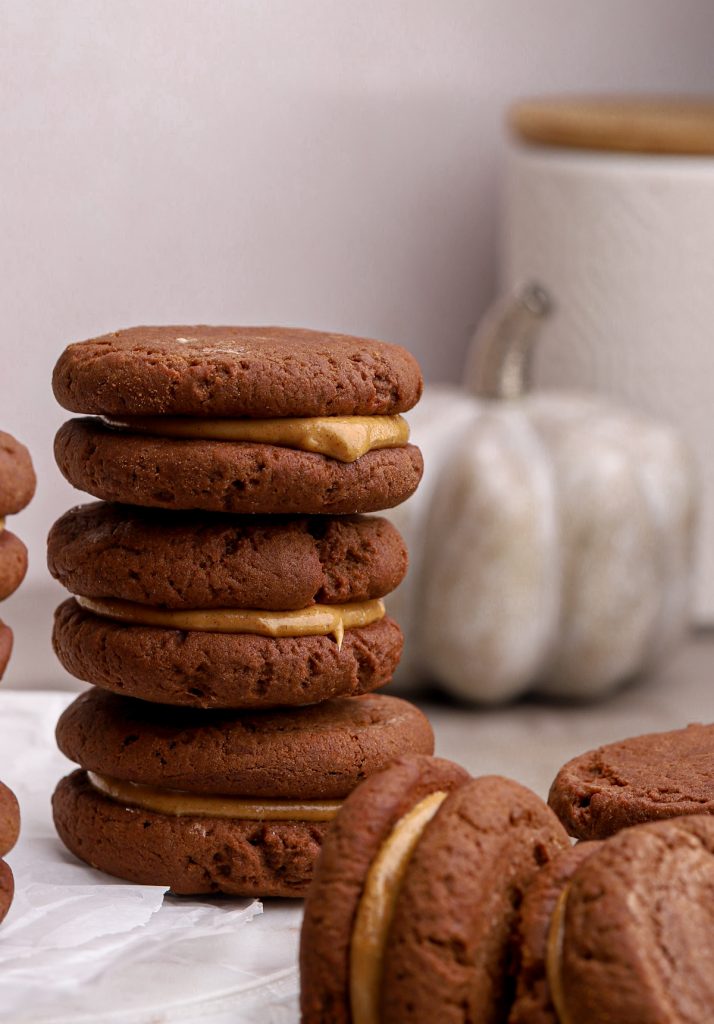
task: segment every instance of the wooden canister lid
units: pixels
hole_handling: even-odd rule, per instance
[[[678,155],[714,155],[714,98],[638,97],[566,97],[525,100],[514,104],[509,113],[509,124],[516,136],[528,144],[580,149]]]

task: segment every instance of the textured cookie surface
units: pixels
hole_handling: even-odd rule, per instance
[[[550,790],[549,803],[572,836],[582,839],[604,838],[630,825],[652,820],[684,815],[714,813],[714,725],[691,725],[685,729],[639,736],[604,746],[576,757],[561,768]]]
[[[401,630],[388,616],[365,627],[346,630],[341,648],[331,636],[317,636],[274,638],[243,634],[217,633],[126,625],[85,611],[72,598],[58,607],[55,617],[52,646],[65,669],[78,678],[115,692],[153,702],[207,708],[257,708],[310,704],[336,696],[354,696],[375,690],[389,682],[399,662],[403,643]]]
[[[0,620],[0,679],[2,679],[12,652],[13,640],[13,635],[11,629],[4,623]]]
[[[57,743],[64,754],[83,768],[138,783],[193,792],[293,799],[336,799],[344,797],[366,777],[379,770],[402,753],[433,753],[433,733],[425,716],[410,704],[397,698],[372,695],[350,699],[338,699],[298,710],[246,714],[207,712],[200,716],[191,711],[147,704],[93,689],[77,698],[61,715],[57,728]]]
[[[264,897],[300,897],[306,893],[322,840],[330,824],[325,822],[266,822],[204,817],[179,817],[126,807],[103,796],[90,785],[84,772],[79,771],[60,781],[53,798],[53,816],[60,838],[75,855],[102,871],[141,884],[169,885],[174,893],[189,895],[224,893],[235,896]]]
[[[4,860],[0,859],[0,923],[5,918],[12,902],[14,894],[14,881],[12,872],[9,866]]]
[[[19,512],[29,503],[35,492],[36,478],[28,449],[8,433],[0,431],[0,517]]]
[[[178,440],[119,433],[95,418],[72,419],[61,427],[55,439],[55,458],[60,469],[72,486],[107,501],[170,509],[200,509],[217,512],[260,514],[346,514],[378,511],[398,505],[413,493],[421,479],[423,464],[420,451],[414,445],[371,451],[349,464],[325,456],[273,445],[222,441]]]
[[[18,802],[13,792],[4,784],[0,781],[0,857],[4,857],[14,846],[18,838],[20,826],[20,814]]]
[[[24,579],[27,569],[27,549],[23,542],[10,531],[3,529],[0,533],[0,600],[4,600],[16,590]]]
[[[470,776],[453,762],[426,756],[407,756],[398,759],[383,771],[369,778],[346,800],[325,841],[306,903],[301,939],[300,959],[302,1024],[349,1024],[349,962],[351,937],[358,906],[371,863],[399,819],[431,792],[453,790],[467,781]]]
[[[384,596],[398,585],[407,570],[406,547],[393,525],[380,517],[240,518],[201,513],[175,513],[98,503],[71,509],[52,526],[48,541],[49,570],[71,593],[93,598],[114,598],[178,609],[233,607],[274,610],[305,608],[313,603],[360,602]],[[0,548],[0,580],[2,576],[2,552]]]
[[[584,1024],[621,1021],[636,1024],[660,1024],[665,1021],[692,1024],[710,1019],[714,1000],[714,818],[702,815],[649,823],[625,830],[605,843],[575,871],[568,893],[564,916],[563,947],[558,975],[561,993],[569,1019]]]
[[[152,415],[163,414],[226,417],[265,417],[394,414],[412,408],[421,394],[422,382],[418,364],[404,348],[373,340],[292,328],[258,327],[165,326],[132,328],[69,346],[57,362],[53,377],[54,396],[70,411],[117,415]]]
[[[424,831],[412,857],[400,889],[385,951],[380,1020],[385,1024],[418,1024],[431,1020],[446,1024],[475,1020],[488,1024],[504,1021],[512,988],[511,946],[519,903],[538,871],[569,843],[564,830],[548,807],[533,793],[512,781],[494,776],[473,779],[448,796]]]
[[[577,869],[601,844],[595,842],[578,844],[557,854],[538,874],[526,892],[519,911],[517,933],[517,947],[518,971],[516,997],[508,1018],[509,1024],[559,1024],[556,1010],[553,1004],[547,977],[547,962],[549,935],[552,919],[559,897]]]

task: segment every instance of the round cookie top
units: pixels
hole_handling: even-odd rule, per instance
[[[621,829],[637,823],[692,814],[714,814],[714,725],[693,724],[684,729],[648,734],[619,741],[582,754],[565,764],[558,773],[551,787],[548,802],[572,836],[582,839],[600,839],[612,835]]]
[[[350,952],[351,937],[357,908],[371,864],[399,819],[432,792],[449,792],[468,781],[469,777],[464,769],[450,761],[423,755],[408,755],[397,759],[385,769],[367,779],[346,800],[324,841],[311,888],[306,901],[300,948],[301,1002],[303,1024],[349,1024]]]
[[[548,974],[557,980],[561,1018],[584,1024],[599,1024],[603,1021],[629,1021],[647,1024],[664,1021],[691,1022],[709,1020],[714,1002],[714,818],[700,815],[650,823],[625,830],[603,844],[576,870],[567,893],[562,928],[562,953]]]
[[[407,569],[407,550],[397,530],[385,519],[377,517],[231,517],[198,513],[173,513],[96,503],[71,509],[52,526],[48,541],[49,571],[73,594],[96,599],[111,598],[175,609],[204,609],[228,607],[273,610],[301,609],[316,603],[336,604],[366,601],[386,595],[400,583]]]
[[[53,389],[58,402],[72,412],[110,415],[179,415],[209,417],[256,418],[394,414],[409,410],[419,399],[423,384],[417,361],[403,347],[374,340],[286,327],[164,326],[131,328],[69,346],[59,358],[53,374]]]
[[[14,846],[18,838],[20,827],[20,814],[18,802],[13,792],[4,784],[0,781],[0,857],[4,857]]]
[[[401,753],[433,753],[433,733],[426,717],[412,705],[398,698],[376,695],[332,700],[299,709],[252,713],[205,711],[198,718],[194,710],[148,704],[95,689],[81,695],[62,713],[57,728],[57,743],[64,754],[83,768],[118,779],[161,788],[250,797],[294,799],[340,799],[353,790],[363,778],[380,770]]]
[[[34,495],[36,486],[36,477],[28,449],[8,433],[0,431],[0,516],[18,513],[28,504]]]

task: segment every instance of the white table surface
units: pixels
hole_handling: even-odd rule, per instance
[[[301,906],[285,901],[273,901],[237,934],[208,938],[186,962],[167,963],[155,956],[148,938],[143,956],[140,931],[135,969],[112,977],[110,972],[85,982],[79,989],[57,993],[48,1005],[46,998],[29,999],[22,1016],[3,1016],[2,929],[0,933],[0,1021],[64,1024],[110,1021],[120,1024],[160,1024],[171,1021],[205,1021],[209,1024],[291,1024],[298,1021],[296,957]],[[438,754],[461,762],[472,774],[499,773],[514,777],[544,796],[557,769],[567,758],[593,746],[636,733],[680,727],[691,721],[714,721],[714,636],[698,634],[656,676],[629,686],[606,701],[586,706],[561,706],[529,700],[507,708],[479,711],[432,699],[418,701],[434,723]],[[25,817],[22,841],[8,859],[16,870],[19,888],[31,866],[33,876],[54,870],[71,871],[72,861],[54,836],[49,817],[49,798],[54,781],[69,766],[54,748],[52,723],[71,694],[14,692],[5,688],[0,695],[0,777],[12,785],[22,800]],[[38,740],[38,756],[8,760],[4,752],[17,747],[17,710],[22,707],[24,728]],[[215,977],[207,990],[202,958],[232,958],[237,976]],[[194,901],[167,900],[157,914],[188,913]],[[47,686],[61,686],[67,680],[58,672],[53,677],[51,660],[44,659],[43,680]],[[104,897],[112,883],[95,872],[94,881]],[[141,978],[152,979],[152,1005],[147,1005]],[[214,908],[219,921],[225,905]]]

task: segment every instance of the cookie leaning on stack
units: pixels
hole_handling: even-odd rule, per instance
[[[432,731],[419,711],[391,698],[366,695],[388,682],[401,654],[401,632],[385,614],[381,598],[399,583],[407,567],[401,538],[385,520],[360,515],[398,503],[413,492],[421,475],[421,458],[400,415],[418,400],[423,385],[417,364],[405,350],[381,342],[286,328],[137,328],[69,347],[54,369],[54,393],[65,407],[97,418],[72,420],[59,430],[55,447],[58,465],[73,484],[112,502],[75,508],[56,523],[49,538],[49,568],[74,596],[56,614],[54,641],[57,654],[71,673],[117,695],[82,697],[59,723],[60,746],[86,770],[60,783],[54,803],[57,828],[70,849],[107,871],[189,892],[301,895],[335,806],[318,811],[305,802],[342,800],[360,780],[400,753],[433,751]],[[210,785],[200,759],[186,762],[186,749],[210,751],[217,736],[224,738]],[[160,771],[149,777],[140,762],[109,741],[101,765],[93,756],[114,733]],[[93,710],[100,725],[92,750],[76,742]],[[190,845],[190,857],[205,870],[189,870],[179,857]],[[266,789],[260,782],[268,767],[273,783]],[[345,756],[355,768],[346,774],[339,766]],[[246,767],[243,750],[251,750],[252,766]]]

